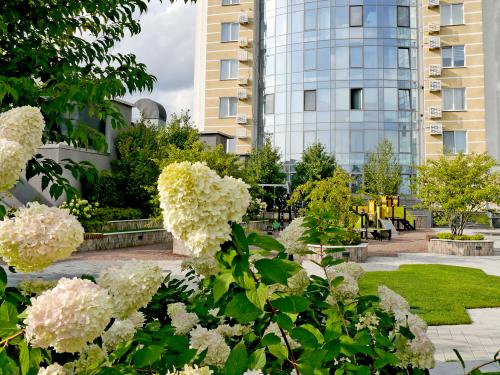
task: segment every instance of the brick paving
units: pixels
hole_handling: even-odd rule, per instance
[[[432,230],[419,230],[417,231],[400,231],[399,234],[393,234],[391,241],[385,240],[381,241],[369,239],[368,256],[396,256],[400,253],[427,253],[427,243],[426,236],[436,233]]]

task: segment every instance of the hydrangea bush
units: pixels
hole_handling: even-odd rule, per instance
[[[159,189],[166,227],[192,250],[194,258],[187,266],[185,279],[181,280],[162,275],[159,267],[145,262],[129,262],[103,270],[96,280],[87,278],[60,279],[54,288],[29,291],[8,287],[6,273],[0,267],[0,367],[5,374],[186,374],[228,374],[424,374],[433,364],[434,348],[425,333],[426,327],[422,320],[411,313],[405,300],[385,287],[380,290],[379,296],[359,296],[357,282],[363,271],[356,264],[343,264],[322,250],[321,276],[310,276],[297,260],[296,251],[271,237],[245,232],[239,224],[250,201],[247,186],[239,180],[219,177],[203,164],[178,163],[166,167],[159,180]],[[1,254],[8,263],[14,261],[22,271],[24,263],[17,261],[32,257],[45,267],[39,257],[47,242],[56,253],[70,242],[66,240],[68,228],[62,227],[51,233],[51,226],[59,224],[41,215],[34,226],[8,224],[11,230],[0,232],[0,240],[8,244],[9,251]],[[334,237],[337,229],[325,227],[319,217],[304,219],[298,241],[321,244],[324,239]],[[27,232],[34,240],[34,247],[23,245],[21,238]],[[51,244],[54,236],[62,243],[58,246]]]

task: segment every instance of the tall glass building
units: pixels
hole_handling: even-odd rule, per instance
[[[315,142],[321,142],[329,152],[334,153],[339,164],[355,176],[361,176],[362,166],[367,161],[367,153],[375,149],[385,137],[391,141],[402,165],[406,181],[412,172],[411,166],[416,163],[417,148],[418,56],[417,11],[416,0],[262,0],[260,23],[260,95],[262,99],[258,132],[260,139],[268,135],[281,150],[290,175],[294,174],[294,163],[301,158],[303,150]]]

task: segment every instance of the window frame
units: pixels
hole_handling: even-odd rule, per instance
[[[315,112],[317,109],[317,90],[315,89],[311,90],[304,90],[304,96],[303,101],[304,99],[303,108],[304,112]],[[307,101],[307,93],[314,93],[314,108],[312,109],[307,109],[306,105]]]
[[[397,19],[397,27],[401,27],[410,28],[411,26],[411,14],[410,7],[408,6],[403,6],[399,5],[398,7],[397,5],[396,21]],[[405,24],[400,24],[400,12],[403,8],[406,12],[407,10],[408,17],[408,21],[407,25]]]
[[[221,59],[220,62],[220,80],[223,81],[232,80],[236,80],[238,79],[239,67],[239,61],[235,59]],[[234,77],[230,75],[229,76],[228,78],[223,78],[222,75],[223,70],[222,68],[223,66],[223,62],[235,62],[236,68],[236,73]],[[232,72],[232,70],[230,67],[229,71]],[[231,63],[229,66],[231,67]]]
[[[303,30],[306,31],[313,31],[318,29],[318,14],[317,9],[307,9],[305,10],[304,11],[304,23]],[[314,14],[314,27],[312,28],[308,28],[307,25],[307,14]]]
[[[411,90],[409,89],[399,89],[398,87],[398,110],[401,111],[411,111],[412,109],[412,101]],[[408,94],[408,104],[409,104],[408,108],[402,108],[401,105],[401,99],[400,94],[401,92],[405,92],[405,94]]]
[[[441,61],[442,67],[446,69],[455,68],[462,68],[466,67],[466,52],[465,48],[466,48],[465,44],[461,45],[443,46],[441,48]],[[463,47],[463,65],[459,66],[455,65],[455,48],[457,48],[458,47]],[[451,59],[452,65],[448,66],[447,67],[444,63],[443,50],[445,50],[446,49],[450,49],[451,51]]]
[[[275,114],[275,94],[273,93],[269,93],[271,94],[265,94],[264,99],[264,114],[266,115],[270,115]],[[272,111],[268,111],[268,103],[272,103]],[[268,102],[268,98],[271,98],[272,96],[272,101],[270,102]]]
[[[222,22],[221,24],[220,41],[221,43],[225,43],[238,42],[239,38],[239,31],[240,24],[237,22]],[[229,37],[230,39],[226,40],[223,39],[224,31],[223,33],[224,27],[224,25],[230,25],[229,32]],[[238,34],[236,38],[237,39],[231,39],[233,25],[237,25],[238,29]]]
[[[442,143],[443,147],[443,154],[446,155],[458,155],[459,153],[456,148],[456,133],[464,133],[465,135],[465,150],[463,150],[463,154],[468,154],[468,134],[467,130],[445,130],[447,131],[443,131]],[[447,133],[453,133],[453,149],[448,152],[445,148],[445,134]]]
[[[363,88],[359,87],[354,87],[349,89],[349,107],[351,111],[359,111],[363,110],[364,106],[364,95]],[[353,105],[353,92],[360,92],[360,97],[361,95],[360,102],[360,108],[354,108]]]
[[[397,52],[397,59],[398,59],[397,63],[397,67],[403,69],[411,69],[411,52],[409,47],[398,47]],[[401,66],[400,63],[400,50],[405,50],[407,54],[408,60],[408,66]]]
[[[363,27],[364,23],[364,6],[362,5],[350,5],[349,8],[349,27]],[[359,24],[353,24],[352,10],[355,8],[360,8],[361,10],[361,23]]]
[[[444,87],[446,88],[442,88],[442,111],[445,112],[463,112],[467,111],[467,92],[465,87],[461,87],[457,88],[453,87]],[[444,94],[445,90],[453,90],[453,109],[445,109],[444,102],[445,101]],[[463,90],[463,100],[464,108],[460,108],[460,109],[455,108],[455,93],[454,95],[455,90]]]
[[[465,23],[464,3],[455,3],[451,4],[441,4],[440,9],[440,26],[447,26],[464,25]],[[462,16],[461,22],[456,23],[453,19],[453,7],[455,6],[461,6],[461,18]],[[442,11],[443,7],[449,7],[450,11],[450,20],[448,20],[452,23],[443,23],[443,15]]]
[[[237,97],[219,97],[219,118],[235,118],[237,117],[238,107],[238,101]],[[222,116],[222,110],[221,112],[222,104],[222,103],[224,99],[227,99],[227,114],[226,116]],[[234,99],[236,105],[235,110],[235,114],[233,115],[230,114],[231,103],[231,99]]]
[[[363,46],[350,46],[349,49],[349,67],[352,68],[363,68],[364,66],[364,50]],[[353,65],[352,53],[353,49],[360,49],[361,51],[361,62],[359,66],[357,66]]]

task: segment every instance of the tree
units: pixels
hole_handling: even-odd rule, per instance
[[[173,113],[171,114],[167,125],[164,130],[160,131],[158,135],[158,146],[162,148],[162,145],[172,145],[180,149],[186,149],[191,147],[196,142],[200,140],[200,134],[196,128],[194,128],[189,110],[185,111],[181,111],[180,114]]]
[[[397,195],[402,181],[401,174],[401,168],[397,160],[397,155],[394,153],[392,144],[386,137],[377,147],[376,152],[370,152],[368,156],[368,163],[363,166],[363,182],[362,189],[364,193],[371,195],[379,199],[380,195]]]
[[[448,224],[453,235],[462,235],[464,227],[474,214],[484,210],[486,203],[500,204],[500,173],[491,170],[497,162],[486,154],[475,154],[465,155],[461,153],[455,157],[443,156],[435,160],[429,160],[426,165],[419,166],[416,179],[417,197],[422,201],[420,205],[424,208],[440,212]]]
[[[273,147],[269,138],[266,138],[261,148],[254,147],[244,164],[244,169],[245,179],[249,182],[257,184],[283,184],[286,176],[280,154],[279,149]]]
[[[97,151],[106,150],[104,136],[84,123],[74,123],[68,114],[87,110],[89,115],[100,120],[110,118],[113,126],[118,127],[123,124],[123,117],[109,100],[135,91],[152,90],[155,77],[146,72],[146,66],[138,62],[133,54],[112,53],[113,49],[126,34],[135,35],[141,31],[137,15],[146,12],[149,0],[115,0],[111,2],[98,0],[58,1],[39,0],[35,1],[3,0],[0,5],[0,112],[15,106],[30,105],[40,107],[46,122],[44,142],[64,142],[77,147],[88,147],[90,143]],[[62,178],[62,168],[55,162],[38,155],[27,164],[26,175],[28,179],[36,175],[46,175],[53,184],[59,184],[61,188],[52,190],[56,199],[62,192],[63,188],[68,192],[74,192],[66,179]],[[88,171],[88,166],[69,162],[64,166],[77,176]]]
[[[314,181],[324,179],[332,176],[336,167],[336,163],[334,155],[327,152],[325,146],[318,142],[308,147],[304,152],[300,161],[295,164],[295,174],[293,178],[292,185],[294,188],[308,181]]]

